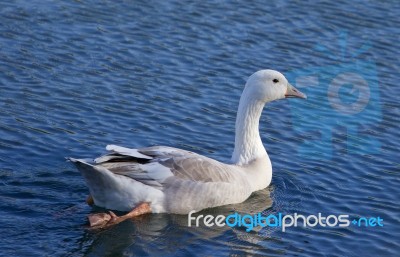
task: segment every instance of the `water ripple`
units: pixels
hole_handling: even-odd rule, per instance
[[[397,25],[399,3],[390,1],[380,3],[360,1],[340,1],[314,2],[272,1],[267,4],[263,1],[229,3],[225,1],[192,2],[182,3],[175,1],[152,3],[147,1],[131,2],[104,1],[100,4],[89,1],[56,2],[14,1],[0,3],[0,180],[0,229],[2,254],[12,256],[53,255],[57,256],[186,255],[246,255],[357,256],[361,255],[394,256],[399,252],[400,244],[396,241],[399,221],[398,188],[400,164],[397,157],[399,148],[398,59],[399,51],[395,44],[400,31]],[[273,183],[268,189],[260,192],[241,205],[216,208],[203,212],[217,214],[238,210],[248,212],[314,214],[318,212],[334,214],[346,213],[354,217],[379,215],[384,218],[385,226],[381,228],[293,228],[285,234],[278,229],[261,229],[248,234],[242,229],[188,228],[186,215],[150,215],[137,220],[127,221],[107,231],[91,232],[85,230],[86,215],[95,211],[83,203],[88,191],[79,173],[63,160],[65,156],[90,157],[103,152],[105,144],[114,143],[132,147],[148,145],[170,145],[192,150],[224,161],[229,160],[233,148],[235,119],[238,101],[247,76],[260,68],[272,68],[289,74],[302,69],[331,67],[327,75],[334,75],[338,68],[355,60],[367,60],[376,63],[374,83],[378,85],[379,100],[364,118],[345,119],[332,116],[332,107],[325,101],[327,94],[323,87],[307,87],[308,101],[279,101],[267,105],[260,122],[261,135],[272,160],[274,169]],[[342,35],[347,35],[346,46],[340,44]],[[357,134],[348,132],[349,127],[357,128]],[[376,146],[378,150],[369,153]]]

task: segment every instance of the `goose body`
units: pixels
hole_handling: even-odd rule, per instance
[[[270,184],[272,176],[272,166],[259,134],[259,121],[264,105],[268,102],[279,99],[291,97],[307,98],[292,86],[281,73],[271,70],[261,70],[249,77],[240,100],[236,122],[235,141],[235,148],[230,163],[225,163],[188,151],[170,147],[160,146],[133,149],[112,145],[107,146],[108,153],[89,162],[83,159],[68,158],[74,163],[85,179],[95,204],[108,209],[123,211],[131,210],[143,202],[148,203],[152,213],[169,213],[186,214],[192,211],[198,211],[207,208],[243,202],[255,191],[263,189]]]

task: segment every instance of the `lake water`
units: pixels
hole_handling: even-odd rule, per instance
[[[400,252],[399,121],[399,25],[400,5],[398,1],[318,1],[233,1],[183,2],[175,1],[21,1],[0,2],[0,249],[2,256],[162,256],[221,255],[312,256],[398,256]],[[229,160],[233,148],[235,116],[240,95],[247,77],[257,70],[266,68],[278,70],[286,74],[290,81],[308,94],[308,100],[290,99],[267,104],[260,123],[261,136],[273,163],[273,180],[271,186],[255,194],[246,203],[207,210],[202,213],[225,214],[236,210],[246,213],[318,214],[333,215],[347,214],[352,218],[381,216],[384,226],[314,227],[293,227],[284,232],[277,228],[260,228],[248,233],[243,228],[187,227],[187,216],[162,214],[150,215],[122,223],[106,231],[87,231],[86,215],[100,210],[85,205],[88,190],[80,174],[64,157],[92,157],[104,152],[105,145],[110,143],[133,147],[153,145],[168,145],[190,150],[224,161]],[[353,78],[357,83],[340,83],[335,78]]]

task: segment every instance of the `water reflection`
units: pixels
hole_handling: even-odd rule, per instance
[[[257,243],[261,240],[265,240],[265,232],[261,238],[257,236],[260,227],[255,227],[253,232],[246,232],[244,228],[231,228],[227,226],[220,227],[216,226],[208,227],[201,222],[199,227],[195,227],[193,221],[191,227],[188,226],[188,215],[160,214],[152,214],[135,218],[124,222],[106,230],[98,231],[88,231],[82,240],[87,240],[91,241],[90,246],[87,248],[86,255],[91,256],[110,256],[117,253],[134,253],[135,255],[148,254],[154,255],[161,254],[184,254],[179,251],[193,251],[185,253],[191,254],[195,254],[197,247],[205,244],[212,245],[213,251],[234,251],[239,250],[251,253],[255,251]],[[227,216],[235,212],[242,214],[255,214],[269,209],[272,206],[271,187],[254,193],[249,199],[242,203],[233,205],[230,205],[204,210],[192,216],[205,215],[223,215]],[[216,240],[222,236],[226,237],[229,240]]]

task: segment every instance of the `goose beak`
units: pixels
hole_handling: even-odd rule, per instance
[[[285,98],[292,98],[296,97],[306,99],[307,97],[304,93],[300,92],[300,91],[290,84],[288,82],[287,89],[287,90],[285,94]]]

